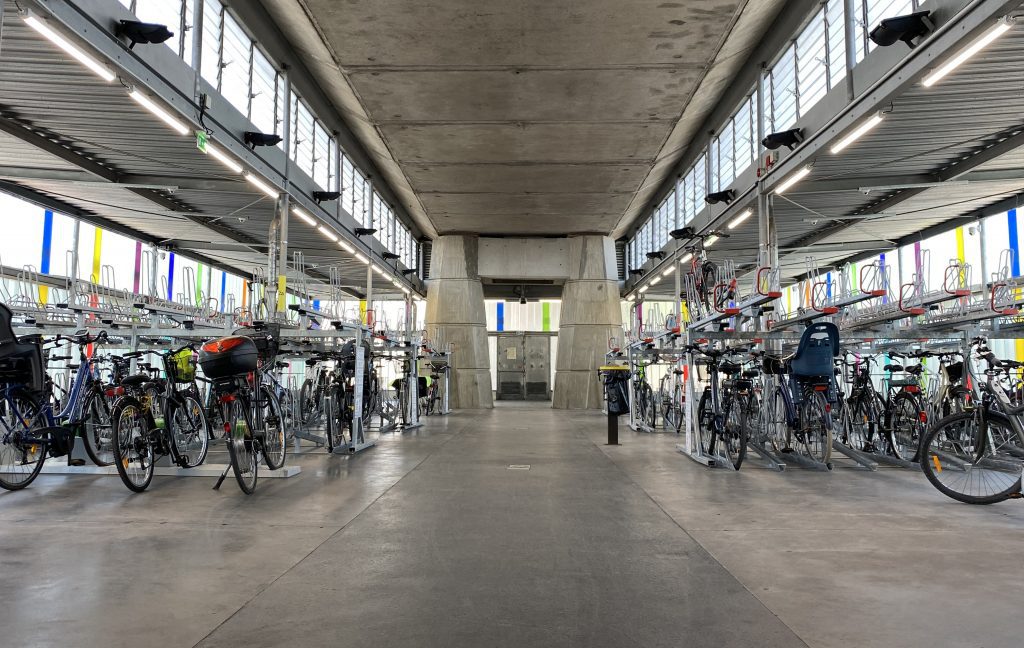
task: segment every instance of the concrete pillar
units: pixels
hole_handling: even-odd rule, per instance
[[[455,409],[492,408],[493,404],[483,290],[478,270],[479,241],[477,236],[441,236],[433,242],[427,298],[426,318],[427,334],[436,343],[453,344],[452,370],[450,374],[450,406]]]
[[[621,338],[622,319],[614,243],[609,237],[588,235],[569,238],[569,277],[565,285],[562,297],[553,407],[563,409],[600,409],[602,405],[602,394],[596,371],[604,362],[608,338],[615,336]]]

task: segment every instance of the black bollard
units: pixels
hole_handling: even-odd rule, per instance
[[[619,445],[618,440],[618,415],[610,413],[608,415],[608,440],[607,445]]]

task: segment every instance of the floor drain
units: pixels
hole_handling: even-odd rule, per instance
[[[532,465],[527,464],[508,464],[508,470],[530,470]]]

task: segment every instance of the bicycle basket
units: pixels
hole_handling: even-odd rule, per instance
[[[169,380],[178,383],[190,383],[195,380],[196,372],[196,357],[194,353],[191,349],[184,349],[176,353],[167,357],[165,361],[165,369]]]

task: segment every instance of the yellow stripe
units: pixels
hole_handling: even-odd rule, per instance
[[[102,230],[99,228],[95,228],[94,241],[94,254],[92,268],[91,283],[99,283],[100,277],[101,260],[102,238]]]
[[[360,320],[364,326],[367,322],[366,318],[367,312],[367,302],[361,299],[359,308],[360,316]]]
[[[1024,339],[1015,339],[1015,361],[1024,361]]]
[[[286,295],[286,275],[279,275],[277,289],[278,293],[277,306],[277,311],[282,313],[285,309]]]
[[[965,262],[965,248],[963,227],[959,227],[955,230],[956,236],[957,251],[958,259],[961,263]]]

